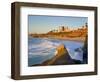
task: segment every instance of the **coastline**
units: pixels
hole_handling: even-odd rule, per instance
[[[57,39],[62,40],[73,41],[80,42],[84,42],[85,41],[85,37],[78,37],[74,38],[64,37],[58,37],[54,38],[55,37],[49,39]]]
[[[34,38],[41,38],[48,39],[52,39],[63,40],[70,41],[81,42],[85,42],[85,37],[73,37],[75,38],[67,37],[31,37]]]

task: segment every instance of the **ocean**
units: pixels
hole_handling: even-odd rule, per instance
[[[74,59],[78,60],[83,61],[83,51],[81,49],[83,47],[84,43],[82,42],[73,41],[61,40],[56,39],[42,38],[37,38],[29,37],[28,40],[28,66],[30,66],[36,64],[40,64],[45,61],[49,59],[50,59],[56,55],[55,52],[56,54],[56,50],[57,46],[62,45],[60,44],[64,44],[69,53],[69,55],[70,55],[72,59]],[[80,48],[80,50],[81,51],[75,51],[75,49],[77,49]]]

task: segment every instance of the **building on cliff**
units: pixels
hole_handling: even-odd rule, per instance
[[[48,33],[52,33],[65,32],[75,32],[73,31],[80,32],[87,32],[88,28],[88,24],[86,22],[85,25],[75,28],[73,28],[66,26],[60,26],[59,29],[55,29],[48,32]]]
[[[71,31],[69,27],[67,26],[68,27],[62,26],[59,28],[59,32],[67,32]]]

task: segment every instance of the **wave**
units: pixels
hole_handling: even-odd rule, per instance
[[[55,51],[56,47],[60,45],[60,43],[50,41],[49,39],[35,39],[33,40],[29,40],[30,42],[29,43],[28,52],[29,50],[29,55],[41,55],[42,53],[42,57],[44,55],[48,55],[50,53],[54,52],[55,54]]]

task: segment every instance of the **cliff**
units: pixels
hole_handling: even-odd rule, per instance
[[[56,31],[59,29],[55,30],[51,30],[48,32],[43,34],[39,33],[41,34],[35,34],[37,33],[33,34],[35,33],[28,35],[36,38],[43,38],[44,37],[49,38],[53,37],[51,38],[64,38],[62,37],[67,38],[75,38],[79,37],[83,38],[86,37],[88,29],[87,30],[87,26],[86,25],[84,29],[83,26],[80,28],[78,28],[74,30],[75,29],[69,30],[67,28],[67,31],[65,30],[66,28],[61,27],[63,28],[59,31]]]

